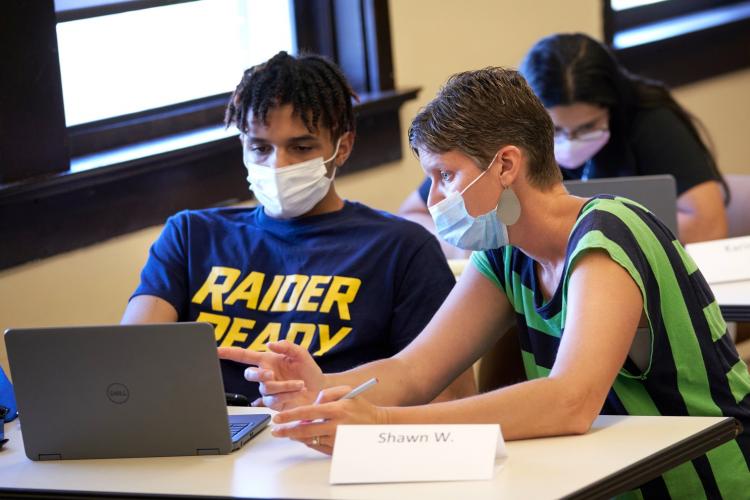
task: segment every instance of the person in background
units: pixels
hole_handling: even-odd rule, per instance
[[[555,157],[565,179],[580,179],[661,174],[670,174],[675,177],[678,191],[677,215],[679,238],[682,244],[728,237],[728,227],[725,206],[729,198],[729,191],[711,153],[699,134],[698,123],[673,97],[663,84],[632,74],[625,69],[606,46],[584,34],[556,34],[542,39],[533,46],[523,60],[520,71],[545,106],[555,126]],[[426,210],[428,185],[424,184],[402,205],[401,214],[432,229]],[[448,249],[447,253],[452,255],[456,250]]]
[[[698,129],[699,123],[674,98],[663,84],[628,72],[605,45],[584,34],[557,34],[542,39],[533,46],[522,63],[520,70],[549,113],[555,126],[555,157],[566,179],[662,174],[670,174],[675,177],[678,191],[678,229],[680,241],[687,243],[727,237],[725,205],[729,195],[728,188],[709,149],[701,138]]]
[[[431,183],[430,208],[439,236],[461,248],[474,250],[470,265],[427,327],[408,347],[391,358],[372,362],[343,373],[322,375],[306,351],[286,342],[269,344],[270,351],[261,353],[238,349],[220,349],[219,356],[251,365],[244,375],[249,379],[273,380],[261,389],[271,406],[292,407],[274,416],[273,435],[292,438],[323,452],[331,453],[339,424],[499,423],[506,440],[585,433],[599,414],[634,415],[733,416],[745,427],[737,438],[641,486],[640,498],[738,498],[746,496],[750,482],[750,374],[730,339],[716,301],[694,262],[659,220],[641,204],[606,194],[587,199],[571,196],[565,189],[554,156],[554,126],[544,107],[518,72],[495,67],[454,75],[411,123],[409,141]],[[438,392],[481,356],[514,321],[518,325],[527,380],[462,400],[427,404]],[[349,389],[373,377],[380,380],[371,390],[353,399],[340,399]],[[303,383],[308,392],[302,394],[295,386]]]
[[[122,319],[123,324],[183,321],[209,322],[214,326],[217,345],[264,351],[268,342],[285,339],[307,350],[323,371],[339,371],[398,353],[423,329],[455,284],[435,237],[418,225],[338,196],[333,182],[337,171],[344,165],[354,146],[355,124],[352,102],[357,96],[338,67],[318,55],[293,56],[281,51],[268,61],[246,70],[226,109],[225,125],[238,127],[250,188],[260,203],[257,207],[218,208],[182,211],[169,219],[157,241],[153,244],[139,284],[129,302]],[[222,360],[225,389],[260,404],[258,385],[243,379],[243,366]],[[441,397],[461,397],[475,393],[473,373],[469,368]]]

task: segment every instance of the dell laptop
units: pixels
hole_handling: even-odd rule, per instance
[[[45,460],[226,454],[240,447],[268,424],[270,414],[228,416],[213,328],[207,323],[172,323],[165,324],[72,327],[6,330],[5,338],[26,455],[33,460]]]
[[[631,176],[568,181],[563,182],[570,194],[583,197],[591,197],[598,194],[609,194],[627,198],[639,203],[647,208],[671,230],[673,234],[677,234],[677,202],[676,183],[673,175],[655,175]]]

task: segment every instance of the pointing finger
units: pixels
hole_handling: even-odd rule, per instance
[[[269,354],[236,347],[219,347],[217,349],[219,358],[239,362],[245,364],[258,366],[269,359]]]

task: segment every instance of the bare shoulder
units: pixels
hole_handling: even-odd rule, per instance
[[[641,292],[638,284],[628,271],[611,257],[604,249],[591,249],[577,259],[570,273],[568,288],[568,303],[585,302],[589,304],[594,303],[604,306],[608,304],[627,302],[642,308]]]

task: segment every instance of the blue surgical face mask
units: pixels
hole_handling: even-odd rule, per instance
[[[429,208],[438,233],[441,238],[452,245],[466,250],[486,250],[498,248],[509,244],[507,229],[505,225],[499,220],[496,208],[477,217],[472,217],[468,212],[465,205],[463,194],[488,171],[494,163],[495,157],[485,171],[460,192],[454,192],[443,200]]]

